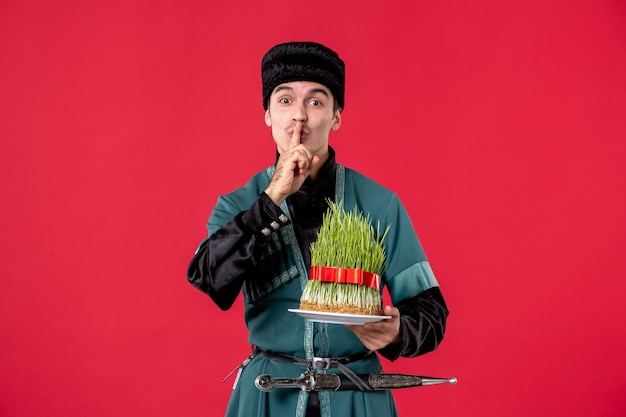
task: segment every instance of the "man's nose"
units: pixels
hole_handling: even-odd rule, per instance
[[[302,121],[302,122],[306,121],[307,117],[306,109],[303,103],[299,103],[293,107],[293,110],[292,117],[294,121]]]

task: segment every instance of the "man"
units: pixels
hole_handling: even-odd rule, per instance
[[[275,46],[263,57],[261,70],[266,124],[270,127],[277,149],[276,164],[254,175],[245,186],[219,198],[207,225],[209,237],[201,243],[189,267],[188,278],[190,283],[210,296],[222,310],[229,309],[241,291],[244,297],[246,324],[249,330],[249,341],[255,349],[250,361],[246,361],[229,403],[226,416],[393,416],[397,414],[391,391],[334,391],[310,392],[286,389],[263,392],[255,387],[254,380],[261,374],[293,378],[305,372],[315,358],[331,358],[340,367],[321,372],[370,373],[382,372],[376,352],[393,361],[401,356],[412,357],[434,350],[443,338],[448,311],[439,287],[404,208],[396,195],[360,174],[336,163],[334,150],[329,145],[329,133],[341,127],[344,103],[345,65],[335,52],[320,44],[308,42],[293,42]],[[387,259],[382,281],[389,291],[394,306],[384,306],[383,314],[392,318],[361,326],[310,322],[287,310],[299,306],[300,295],[307,282],[310,265],[310,245],[316,238],[328,198],[343,203],[347,211],[356,207],[384,229],[391,225],[385,240]]]

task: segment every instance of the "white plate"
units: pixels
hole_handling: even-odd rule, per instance
[[[288,311],[295,313],[310,321],[337,324],[362,325],[369,322],[376,322],[391,318],[391,316],[373,315],[363,315],[325,312],[314,311],[295,309],[288,309]]]

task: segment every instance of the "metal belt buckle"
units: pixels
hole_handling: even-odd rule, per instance
[[[312,368],[316,370],[327,370],[331,368],[331,358],[313,357],[312,362]]]

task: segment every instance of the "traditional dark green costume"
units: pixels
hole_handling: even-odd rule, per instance
[[[254,175],[245,186],[219,198],[207,225],[209,237],[202,242],[189,267],[188,278],[190,283],[210,296],[223,309],[228,309],[242,291],[250,344],[261,351],[281,354],[300,359],[304,363],[316,357],[335,358],[356,355],[346,366],[356,372],[365,374],[383,372],[377,354],[365,356],[367,349],[353,333],[343,325],[310,322],[287,310],[299,307],[300,296],[307,283],[310,266],[310,243],[314,241],[329,199],[342,203],[347,211],[355,206],[383,230],[390,224],[390,229],[384,241],[387,257],[381,292],[385,286],[401,315],[401,340],[377,352],[391,360],[419,355],[436,349],[443,337],[448,312],[437,282],[405,209],[395,194],[359,173],[336,163],[334,151],[330,148],[329,158],[321,168],[315,181],[307,179],[299,191],[292,195],[278,208],[264,192],[272,177],[274,166]],[[262,393],[253,382],[258,375],[267,374],[279,377],[297,377],[308,369],[305,365],[288,363],[259,353],[246,365],[231,397],[226,415],[230,417],[273,416],[303,417],[313,412],[324,417],[374,416],[381,417],[397,415],[391,391],[324,391],[311,398],[309,393],[295,389],[285,389]],[[319,372],[339,372],[338,368]],[[306,43],[307,50],[316,46]]]

